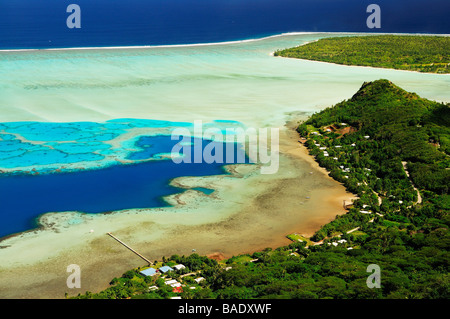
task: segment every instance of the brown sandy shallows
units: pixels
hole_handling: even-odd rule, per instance
[[[188,255],[195,249],[197,253],[221,259],[244,253],[250,253],[269,247],[274,248],[291,243],[285,235],[295,232],[310,236],[322,225],[334,219],[336,215],[345,213],[341,203],[354,197],[344,187],[329,177],[324,169],[320,168],[304,147],[298,143],[298,136],[290,124],[280,131],[280,167],[277,174],[261,175],[256,165],[240,165],[232,168],[233,175],[202,177],[188,177],[176,179],[173,183],[187,188],[200,186],[217,189],[210,196],[191,189],[167,199],[175,206],[165,208],[133,210],[97,215],[88,215],[76,213],[45,214],[41,221],[50,227],[37,231],[28,232],[0,242],[0,294],[0,298],[64,298],[66,291],[70,297],[87,291],[96,292],[108,287],[111,279],[120,276],[127,270],[146,265],[144,261],[105,234],[109,231],[150,260],[159,260],[163,256],[169,257],[173,254]],[[66,267],[75,263],[81,267],[81,288],[68,289],[66,283],[69,274]]]

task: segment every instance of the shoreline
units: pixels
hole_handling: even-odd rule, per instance
[[[61,226],[17,236],[2,242],[11,246],[0,250],[0,260],[9,262],[0,263],[0,297],[5,298],[64,298],[64,292],[74,295],[88,291],[98,291],[108,287],[108,283],[113,277],[122,275],[125,271],[142,265],[142,261],[108,239],[105,233],[111,232],[151,260],[174,254],[187,255],[195,248],[200,255],[218,254],[224,258],[261,250],[267,247],[275,248],[291,243],[285,236],[290,233],[295,232],[310,236],[324,224],[334,219],[336,215],[346,213],[340,204],[343,198],[349,199],[355,196],[346,191],[344,186],[325,175],[322,168],[313,165],[314,159],[307,160],[310,156],[306,148],[299,144],[297,132],[288,126],[284,127],[280,139],[280,174],[265,176],[258,174],[257,167],[239,166],[233,167],[230,171],[234,176],[178,178],[173,181],[176,185],[192,187],[197,186],[217,189],[212,195],[203,195],[192,189],[167,199],[177,204],[173,207],[145,210],[129,210],[100,216],[83,216],[80,212],[48,214],[44,217],[44,224],[51,225],[55,222],[51,217],[58,217]],[[66,267],[74,263],[80,265],[83,273],[81,289],[67,289],[66,284]],[[19,251],[33,251],[27,256],[21,256]],[[34,270],[32,274],[28,274],[30,267]],[[8,291],[11,286],[15,287],[14,291]],[[303,179],[304,183],[297,183]]]
[[[245,39],[228,41],[218,42],[195,43],[189,44],[174,44],[152,45],[121,46],[90,47],[78,47],[56,48],[46,48],[8,49],[0,49],[0,53],[3,52],[24,52],[47,51],[54,51],[87,50],[110,50],[133,49],[142,49],[161,48],[198,47],[205,46],[226,45],[253,42],[275,38],[285,36],[305,35],[322,34],[360,34],[357,32],[286,32],[288,33],[283,33],[266,36],[258,38]]]
[[[281,55],[275,56],[275,52],[283,50],[278,50],[270,53],[270,56],[275,57],[305,61],[324,63],[340,66],[351,67],[365,68],[369,68],[383,70],[390,70],[410,72],[421,74],[447,75],[450,73],[425,72],[388,67],[386,67],[367,65],[349,64],[323,61],[314,59],[310,59],[300,58],[289,56],[283,56]],[[393,35],[416,36],[439,36],[446,37],[450,36],[450,35],[446,34],[412,34],[404,33],[406,34],[398,33],[379,33],[371,35]],[[319,41],[319,39],[315,40],[309,41],[288,49],[291,49],[307,45]]]
[[[398,69],[383,67],[370,66],[358,65],[342,64],[317,60],[313,60],[297,58],[293,57],[275,56],[273,51],[270,55],[276,58],[290,59],[316,63],[329,64],[339,66],[355,68],[365,68],[369,69],[388,70],[398,71],[421,74],[440,75],[449,75],[450,73],[441,73],[427,72],[423,72],[411,70]],[[304,45],[317,41],[312,41],[307,43],[301,44]]]

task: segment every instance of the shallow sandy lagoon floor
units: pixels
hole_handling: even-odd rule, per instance
[[[121,118],[130,118],[188,122],[194,121],[231,120],[239,121],[250,127],[282,126],[286,119],[286,113],[295,112],[312,113],[351,97],[364,82],[386,78],[408,91],[415,92],[423,97],[440,101],[450,101],[450,79],[448,75],[429,74],[363,67],[355,67],[270,56],[273,51],[295,46],[324,37],[337,36],[348,36],[348,34],[319,33],[277,36],[253,41],[223,44],[126,49],[103,49],[9,52],[0,52],[0,111],[2,122],[17,121],[40,121],[63,122],[91,121],[98,122]]]

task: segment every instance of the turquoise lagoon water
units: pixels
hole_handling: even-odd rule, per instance
[[[147,120],[125,119],[117,119],[102,123],[88,122],[66,123],[32,122],[22,122],[0,123],[0,168],[9,173],[14,172],[18,173],[29,172],[47,172],[51,170],[68,170],[74,164],[81,163],[78,167],[86,168],[101,167],[116,164],[121,160],[126,160],[129,152],[141,150],[140,144],[133,144],[133,140],[126,140],[113,143],[113,141],[131,130],[146,128],[149,134],[153,131],[153,135],[159,129],[163,128],[168,129],[172,127],[189,127],[193,124],[187,123]],[[147,159],[152,156],[148,156],[140,159]]]
[[[201,187],[196,187],[192,189],[202,192],[207,195],[209,195],[213,193],[214,191],[214,189],[212,189]]]
[[[191,127],[190,123],[176,123],[127,119],[112,121],[105,123],[1,123],[0,148],[0,169],[4,170],[0,177],[0,220],[0,237],[32,229],[38,226],[37,219],[40,215],[49,212],[77,211],[87,213],[102,213],[132,208],[146,208],[168,206],[161,197],[183,191],[168,184],[172,179],[181,176],[201,176],[227,174],[222,163],[183,163],[177,164],[169,158],[159,155],[170,153],[180,139],[174,139],[169,135],[139,135],[114,146],[111,141],[136,128],[144,128],[148,129],[176,127]],[[181,155],[193,152],[192,148],[199,144],[204,149],[207,145],[213,149],[222,148],[225,160],[227,149],[225,143],[193,137],[190,145],[185,145]],[[239,163],[238,158],[245,158],[244,163],[249,163],[242,146],[234,142],[234,160],[225,164]],[[195,189],[209,195],[213,190],[196,186]],[[117,159],[127,160],[126,164],[118,163]],[[88,166],[92,162],[96,166]]]
[[[66,50],[45,50],[0,52],[0,122],[30,121],[65,122],[102,122],[123,118],[149,119],[164,121],[191,122],[198,120],[209,122],[216,120],[233,120],[255,127],[284,125],[286,114],[298,112],[307,115],[351,97],[364,82],[386,78],[405,89],[416,93],[426,98],[442,101],[450,101],[450,79],[449,75],[426,74],[382,69],[351,67],[291,59],[277,58],[270,55],[273,51],[332,36],[348,36],[352,34],[319,33],[283,35],[252,41],[210,45],[174,46],[141,48]]]
[[[0,165],[2,185],[0,189],[2,222],[0,236],[34,227],[35,217],[47,211],[79,210],[89,212],[98,212],[135,207],[150,207],[161,204],[160,197],[177,190],[167,186],[172,169],[177,176],[218,174],[223,173],[221,166],[181,166],[169,167],[171,162],[157,155],[166,153],[169,146],[164,139],[149,141],[142,137],[168,136],[172,127],[190,127],[196,119],[223,128],[239,124],[245,127],[281,127],[291,114],[305,116],[349,98],[360,88],[363,82],[386,78],[403,88],[429,99],[450,102],[450,75],[426,74],[373,68],[351,67],[292,59],[276,58],[270,55],[273,51],[331,36],[350,36],[346,34],[315,33],[283,35],[256,40],[206,45],[103,49],[13,51],[0,51]],[[151,203],[138,203],[130,201],[126,206],[114,200],[128,189],[111,187],[129,183],[144,187],[135,194],[152,194]],[[92,191],[103,188],[107,195],[98,207],[94,199],[86,200],[86,206],[78,206],[78,199],[90,194],[77,193],[81,189]],[[139,170],[156,165],[169,165],[154,173],[136,174],[135,169]],[[153,175],[165,172],[158,180],[163,184],[149,186]],[[39,187],[41,178],[60,187]],[[6,175],[14,172],[26,172],[39,175]],[[15,216],[21,216],[16,226],[12,227]],[[18,213],[19,203],[24,207],[24,213]],[[64,190],[72,190],[67,193],[57,193]],[[54,174],[57,170],[67,173]],[[65,201],[74,205],[62,205]]]

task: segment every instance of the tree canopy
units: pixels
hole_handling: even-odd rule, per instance
[[[278,56],[320,61],[348,65],[368,66],[434,73],[449,73],[450,57],[450,37],[442,36],[381,35],[371,36],[358,36],[326,38],[310,43],[293,48],[278,51],[273,55]]]

